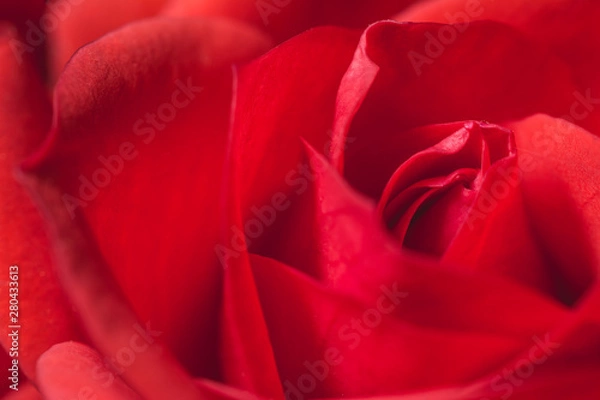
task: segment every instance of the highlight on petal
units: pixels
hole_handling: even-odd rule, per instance
[[[65,342],[53,346],[40,357],[37,367],[39,388],[45,399],[52,400],[83,398],[92,398],[100,400],[140,400],[141,398],[117,376],[114,373],[98,353],[94,350],[82,344],[74,342]]]
[[[2,282],[0,286],[0,307],[4,310],[0,314],[0,342],[5,349],[11,348],[12,339],[7,335],[12,332],[11,326],[19,325],[19,366],[22,380],[27,376],[34,379],[35,363],[40,354],[56,342],[79,338],[77,323],[73,317],[71,307],[66,299],[58,281],[45,228],[45,222],[34,205],[25,189],[17,182],[14,175],[22,159],[40,145],[50,124],[50,105],[40,77],[35,69],[32,57],[26,56],[21,60],[15,57],[12,47],[13,40],[22,40],[11,27],[3,23],[0,27],[0,229],[0,265],[4,268]],[[9,305],[18,302],[18,310],[9,310]]]

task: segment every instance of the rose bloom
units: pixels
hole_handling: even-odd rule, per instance
[[[427,1],[209,0],[89,0],[7,1],[0,7],[0,241],[3,393],[5,399],[345,399],[476,400],[600,399],[600,289],[597,278],[600,265],[600,3],[589,0],[431,0]]]

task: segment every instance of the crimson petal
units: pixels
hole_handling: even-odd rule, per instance
[[[11,331],[10,325],[21,325],[20,336],[19,366],[26,375],[33,379],[36,359],[49,347],[58,342],[78,337],[78,331],[70,307],[59,285],[51,258],[50,245],[44,229],[45,224],[25,190],[14,178],[14,172],[24,157],[39,146],[50,123],[50,105],[40,78],[30,57],[25,57],[22,64],[13,54],[10,42],[14,40],[22,40],[11,28],[3,24],[0,28],[0,122],[0,206],[0,264],[5,268],[3,282],[0,286],[0,305],[5,312],[0,313],[2,347],[9,349],[11,345],[8,335]],[[10,284],[9,268],[12,264],[18,266],[18,296],[14,284]],[[19,301],[17,313],[9,313],[9,301],[11,297]],[[16,322],[10,318],[19,318]]]
[[[532,334],[550,329],[558,320],[566,317],[565,308],[557,302],[508,280],[486,274],[475,273],[457,263],[448,267],[440,265],[430,258],[401,251],[399,247],[385,231],[372,204],[350,189],[325,161],[311,149],[308,158],[315,169],[315,193],[311,200],[317,203],[314,219],[316,224],[314,252],[318,253],[321,266],[326,272],[321,280],[328,286],[366,301],[375,302],[381,285],[397,282],[413,295],[400,305],[403,317],[428,326],[436,326],[441,329],[482,330],[517,335],[526,332]],[[481,308],[483,303],[490,313],[481,314]],[[504,294],[509,292],[513,295],[507,299]]]
[[[16,391],[12,391],[1,398],[4,400],[44,400],[40,392],[36,388],[33,384],[28,382],[26,383],[19,382],[19,390],[15,392]]]
[[[518,148],[520,152],[519,160],[524,200],[531,225],[553,266],[561,274],[567,296],[577,299],[589,289],[596,287],[600,263],[600,139],[586,131],[565,121],[542,115],[538,115],[510,125],[515,133]]]
[[[427,51],[428,38],[444,29],[447,25],[380,22],[373,25],[366,30],[348,73],[358,70],[363,72],[344,78],[339,94],[347,99],[341,102],[353,124],[337,125],[333,134],[348,140],[344,159],[345,175],[352,185],[372,197],[378,198],[387,180],[405,156],[414,154],[408,149],[420,145],[402,135],[407,130],[418,126],[466,120],[483,120],[498,124],[508,119],[523,117],[539,111],[559,116],[567,113],[575,99],[573,93],[577,88],[572,79],[568,66],[548,50],[531,41],[514,29],[502,24],[485,21],[473,22],[467,30],[433,56],[423,56]],[[363,101],[359,108],[343,105],[352,101]],[[348,88],[353,86],[360,88],[360,97]],[[333,163],[340,168],[339,159]],[[487,51],[490,45],[495,51]],[[421,56],[429,58],[426,63]]]
[[[205,16],[212,17],[217,16],[235,18],[249,22],[265,30],[274,37],[277,42],[281,42],[316,26],[329,25],[357,28],[363,28],[375,21],[389,18],[416,0],[332,0],[328,1],[312,0],[182,0],[172,0],[163,12],[167,15],[178,16]]]
[[[383,285],[379,290],[378,297],[372,302],[360,302],[324,287],[305,275],[274,260],[252,255],[251,260],[261,300],[287,397],[304,393],[318,398],[345,396],[350,397],[398,394],[424,388],[477,378],[501,365],[505,359],[524,345],[522,338],[479,332],[442,331],[415,325],[402,319],[402,313],[396,313],[396,306],[413,296],[413,292],[406,292],[399,296],[392,295],[396,284]],[[430,373],[433,364],[437,373]]]
[[[226,248],[235,250],[241,238],[253,251],[284,254],[303,263],[310,264],[310,254],[290,249],[290,241],[278,234],[278,226],[286,220],[293,219],[298,223],[299,241],[305,241],[309,238],[305,234],[308,222],[294,205],[296,196],[306,191],[307,185],[303,186],[298,168],[302,154],[301,137],[327,154],[332,140],[328,137],[333,121],[335,104],[339,83],[349,64],[360,33],[339,28],[317,28],[294,38],[240,69],[230,152],[228,159],[231,166],[229,181],[230,187],[225,195],[225,207],[238,213],[238,220],[225,222],[222,240]],[[277,218],[268,217],[270,207],[277,207]],[[264,235],[257,238],[251,229],[264,230]],[[246,225],[260,217],[259,227]],[[232,231],[232,227],[238,227],[240,232]],[[278,213],[287,207],[287,211]]]
[[[459,30],[470,29],[472,22],[476,20],[489,20],[498,21],[514,27],[543,46],[548,46],[570,67],[573,77],[577,82],[581,90],[575,92],[570,107],[564,110],[564,114],[567,119],[589,129],[595,134],[600,135],[600,99],[600,79],[597,72],[600,65],[600,34],[597,28],[597,22],[600,17],[600,4],[593,0],[583,0],[575,2],[567,0],[536,1],[520,0],[510,0],[504,1],[484,0],[469,2],[461,0],[433,0],[421,2],[397,15],[395,19],[399,21],[453,23]]]
[[[59,193],[53,221],[65,229],[72,223],[80,223],[91,231],[82,244],[89,248],[88,240],[97,243],[100,253],[142,321],[152,321],[154,329],[164,332],[164,340],[191,373],[218,379],[217,332],[221,274],[213,249],[217,234],[218,215],[206,211],[218,208],[231,96],[231,62],[241,62],[268,48],[268,41],[259,33],[237,23],[215,20],[210,21],[157,19],[129,25],[81,49],[73,58],[56,86],[54,125],[45,145],[27,164],[39,176],[40,186],[50,185]],[[67,249],[80,256],[84,250],[75,246]],[[92,304],[79,304],[84,310]]]
[[[99,38],[105,34],[131,22],[156,15],[166,0],[132,0],[125,2],[114,0],[60,0],[49,3],[45,15],[53,24],[44,29],[45,25],[37,24],[43,34],[47,36],[49,44],[49,51],[52,80],[56,81],[64,66],[78,48]]]

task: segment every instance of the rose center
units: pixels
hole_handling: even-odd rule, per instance
[[[439,126],[435,129],[447,130],[447,135],[442,135],[443,139],[432,146],[411,156],[399,166],[388,181],[378,204],[378,211],[388,227],[404,247],[438,256],[443,254],[460,228],[466,222],[468,211],[475,200],[486,173],[490,167],[502,159],[515,156],[514,140],[511,131],[486,122],[468,122],[458,128],[456,124]],[[420,138],[431,128],[425,127],[409,132],[407,137]]]

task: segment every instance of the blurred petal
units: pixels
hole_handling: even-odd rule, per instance
[[[255,394],[236,389],[213,381],[198,379],[196,382],[197,386],[203,390],[204,394],[204,399],[211,400],[259,400],[263,399]]]
[[[164,332],[164,340],[190,372],[196,375],[219,378],[217,336],[221,271],[213,249],[217,234],[218,214],[209,211],[218,207],[231,97],[231,62],[241,62],[264,50],[269,45],[262,35],[237,23],[221,21],[165,20],[158,19],[129,25],[81,49],[72,60],[56,86],[54,123],[51,134],[43,147],[27,164],[39,177],[39,189],[53,186],[59,192],[58,203],[53,204],[54,222],[67,229],[72,219],[90,232],[79,245],[87,249],[96,245],[136,313],[142,321],[152,321],[154,329]],[[73,246],[68,250],[84,256],[86,250]],[[68,290],[77,290],[74,282]],[[92,317],[85,322],[95,323]],[[101,270],[105,265],[95,264]]]
[[[540,244],[547,253],[547,259],[562,277],[567,293],[576,296],[585,292],[596,280],[600,269],[600,139],[580,128],[562,120],[542,115],[537,115],[509,125],[515,132],[519,154],[519,166],[523,174],[522,189],[528,217]]]
[[[58,399],[93,398],[99,400],[141,399],[141,397],[125,384],[115,371],[111,370],[101,355],[91,348],[75,342],[66,342],[54,346],[41,357],[37,367],[39,372],[39,386],[46,399],[51,400]],[[216,383],[204,380],[197,380],[196,385],[203,393],[202,399],[211,400],[239,399],[258,400],[258,397],[246,392],[239,391]],[[20,399],[29,399],[29,397],[15,397],[15,400]]]
[[[466,205],[459,204],[461,215],[461,224],[453,233],[452,240],[443,256],[444,264],[460,266],[460,268],[477,270],[495,275],[500,275],[519,283],[535,289],[569,305],[573,305],[573,299],[564,295],[563,278],[548,266],[545,250],[538,242],[536,232],[531,228],[527,210],[524,203],[519,180],[513,176],[517,169],[516,157],[498,164],[489,169],[479,189]],[[427,215],[429,219],[423,223],[418,237],[415,238],[416,244],[426,242],[426,222],[433,228],[436,214],[430,211]],[[443,212],[448,208],[453,208],[455,204],[434,204]]]
[[[166,0],[129,0],[124,2],[117,0],[54,0],[47,5],[46,16],[54,22],[43,32],[48,35],[51,66],[53,81],[57,78],[66,63],[78,48],[99,38],[105,34],[131,22],[156,15]]]
[[[336,28],[321,28],[301,35],[278,47],[240,70],[233,114],[235,118],[232,130],[228,165],[232,165],[227,181],[229,185],[226,189],[223,215],[227,216],[221,234],[222,242],[218,252],[226,269],[224,300],[224,367],[227,380],[239,387],[276,398],[284,397],[260,305],[247,259],[246,246],[257,248],[263,246],[265,250],[285,250],[269,242],[269,234],[253,240],[246,233],[251,228],[247,223],[256,205],[269,204],[271,195],[279,190],[289,192],[289,187],[284,183],[286,170],[300,160],[301,150],[299,137],[304,136],[318,143],[320,148],[324,148],[333,115],[333,110],[338,83],[349,63],[359,33]],[[266,225],[257,227],[263,232],[267,233],[268,220]],[[296,54],[304,54],[308,57],[297,58]]]
[[[9,393],[2,397],[3,400],[44,400],[41,393],[39,392],[33,384],[29,383],[24,383],[20,381],[19,384],[19,390],[15,391],[9,390]]]
[[[273,399],[283,399],[279,375],[268,330],[264,318],[259,298],[248,259],[248,255],[244,253],[226,263],[223,299],[221,351],[223,374],[227,383],[252,393]]]
[[[487,364],[490,376],[480,380],[485,387],[478,389],[480,394],[498,391],[497,386],[491,386],[500,370],[514,371],[533,350],[539,351],[539,340],[559,341],[560,350],[548,365],[554,369],[567,365],[588,366],[592,372],[596,367],[597,335],[598,326],[591,326],[592,319],[582,320],[574,313],[567,313],[555,303],[508,281],[484,275],[468,273],[433,265],[425,260],[397,253],[378,230],[374,210],[364,205],[346,188],[325,161],[314,150],[309,152],[312,167],[314,171],[319,214],[315,220],[324,233],[316,237],[324,257],[323,261],[333,268],[328,286],[333,286],[341,299],[330,305],[331,290],[321,286],[304,275],[276,261],[252,256],[251,261],[271,339],[286,392],[311,387],[316,396],[334,396],[340,391],[347,395],[368,395],[362,390],[373,390],[372,394],[383,387],[384,393],[396,390],[415,390],[421,379],[433,379],[422,385],[429,387],[477,378],[476,373],[469,375],[469,363],[482,363],[474,371],[483,373]],[[406,294],[389,316],[407,326],[398,332],[384,322],[360,331],[360,316],[367,325],[366,311],[378,305],[378,297],[398,290]],[[304,377],[316,364],[322,372],[326,351],[332,348],[341,350],[345,360],[335,366],[329,365],[324,380],[313,385]],[[431,337],[425,327],[436,327],[435,332],[445,339],[444,350],[433,351],[435,359],[418,354],[421,348],[434,349],[437,338]],[[425,357],[428,372],[433,364],[438,372],[434,378],[424,373],[411,375]],[[471,345],[461,347],[460,356],[451,357],[452,347],[460,342],[459,335],[468,335]],[[529,386],[512,389],[526,398],[541,382],[536,379]],[[342,310],[358,300],[364,305],[345,318]],[[484,343],[494,337],[492,331],[509,341],[506,348],[498,342]],[[402,344],[410,343],[411,329],[419,330],[417,342],[403,350]],[[379,373],[395,370],[393,384]],[[403,371],[398,359],[406,361],[411,371]],[[457,390],[456,398],[472,398],[461,390]],[[452,368],[442,366],[447,359],[452,359]],[[448,377],[449,370],[462,375],[458,377]],[[487,353],[492,348],[499,351],[495,356]],[[457,360],[461,360],[460,372],[455,369]],[[377,360],[376,366],[369,367],[369,360]],[[393,366],[381,367],[389,361],[394,360]],[[568,327],[579,319],[575,330]],[[277,322],[284,319],[289,322],[283,326]],[[294,314],[292,321],[284,315]],[[406,378],[405,387],[399,377]],[[386,350],[379,353],[379,344]],[[343,353],[353,343],[351,351]],[[374,380],[378,384],[369,388]],[[361,380],[366,374],[368,381]]]
[[[32,18],[34,19],[42,14],[46,2],[43,0],[4,0],[0,5],[0,20],[6,20],[18,23],[19,22],[25,22],[25,20]]]
[[[120,377],[116,376],[108,367],[96,351],[82,344],[71,342],[67,342],[56,345],[43,354],[37,364],[39,389],[47,400],[56,400],[82,398],[86,397],[101,400],[138,400],[142,398],[125,384]]]
[[[342,81],[336,121],[344,121],[335,125],[334,135],[341,144],[349,140],[343,160],[338,153],[331,161],[340,169],[344,160],[345,174],[352,185],[372,197],[378,198],[385,184],[394,171],[421,144],[408,141],[403,133],[408,129],[423,125],[464,120],[481,120],[495,123],[526,116],[537,111],[543,111],[555,115],[565,114],[575,100],[573,93],[576,89],[567,66],[548,51],[540,48],[509,27],[491,22],[475,22],[450,45],[437,49],[434,58],[428,38],[449,26],[430,24],[401,24],[389,22],[381,22],[371,26],[364,34],[347,76]],[[493,46],[494,51],[484,51]]]
[[[395,309],[395,300],[386,297],[386,291],[393,290],[391,286],[380,290],[379,296],[383,301],[360,303],[322,287],[306,276],[274,260],[253,256],[251,260],[261,300],[286,394],[291,399],[290,393],[306,393],[313,397],[353,397],[403,393],[407,391],[472,379],[499,366],[507,356],[519,349],[525,343],[519,338],[483,333],[434,330],[413,325],[401,319],[401,313],[393,317],[385,313]],[[433,364],[437,373],[430,373]],[[405,300],[396,298],[398,304]],[[410,299],[410,292],[404,296]],[[378,304],[383,305],[380,311]]]
[[[355,28],[365,28],[368,24],[380,20],[389,18],[416,0],[332,0],[326,1],[312,0],[171,0],[163,12],[167,15],[176,16],[223,16],[247,21],[265,30],[278,42],[284,41],[313,27],[325,25],[331,25]]]
[[[228,163],[231,167],[228,192],[224,194],[225,206],[238,213],[239,220],[225,222],[226,231],[222,233],[223,246],[233,248],[237,236],[229,227],[238,226],[252,251],[275,252],[288,255],[286,260],[310,263],[310,255],[290,248],[291,241],[278,233],[277,226],[285,219],[299,217],[297,231],[304,241],[311,240],[304,228],[310,221],[291,210],[271,221],[269,216],[263,218],[264,235],[254,240],[245,234],[248,228],[244,225],[250,219],[255,219],[259,209],[273,207],[273,200],[282,200],[283,208],[302,188],[296,168],[301,159],[302,150],[300,138],[303,137],[317,148],[328,152],[329,133],[333,122],[335,101],[340,80],[349,64],[360,33],[338,28],[318,28],[300,35],[277,47],[265,55],[240,69],[234,123]]]
[[[114,279],[82,219],[72,220],[62,201],[60,189],[50,180],[32,176],[25,176],[23,181],[29,188],[49,223],[53,249],[57,262],[57,267],[64,287],[76,309],[93,343],[113,364],[123,378],[145,398],[151,400],[165,399],[169,396],[187,400],[195,400],[201,398],[200,393],[182,367],[156,338],[162,336],[163,332],[157,331],[150,320],[143,325],[137,318]],[[165,387],[163,382],[169,382],[169,386]]]
[[[241,69],[240,73],[233,136],[235,150],[243,157],[238,163],[244,167],[243,173],[246,178],[241,192],[255,200],[257,196],[273,193],[274,182],[282,182],[287,171],[295,166],[301,153],[301,136],[319,149],[324,149],[327,139],[327,132],[331,127],[336,96],[340,80],[348,67],[358,39],[359,32],[327,27],[309,31],[285,43]],[[242,145],[252,142],[253,152],[243,151]]]
[[[309,156],[315,172],[315,192],[312,199],[316,204],[314,249],[319,255],[323,283],[339,291],[369,302],[376,302],[382,284],[390,285],[395,282],[411,295],[399,305],[399,314],[405,319],[428,326],[435,326],[441,329],[485,331],[519,336],[526,332],[530,335],[550,330],[558,320],[567,316],[564,307],[548,298],[508,280],[484,273],[476,273],[459,263],[447,267],[439,264],[433,259],[402,251],[387,233],[375,212],[374,206],[347,186],[331,167],[314,152]],[[480,313],[483,306],[490,313]]]
[[[73,319],[70,305],[66,301],[57,280],[45,230],[45,224],[26,192],[14,178],[15,169],[25,156],[39,146],[50,123],[50,105],[40,79],[30,57],[25,57],[21,65],[12,52],[10,43],[13,39],[22,40],[6,24],[0,27],[0,229],[0,264],[4,270],[0,292],[0,305],[4,311],[0,313],[1,343],[6,348],[10,348],[9,325],[20,325],[20,347],[19,357],[21,370],[30,377],[34,377],[34,367],[38,356],[54,343],[78,337],[76,323]],[[9,293],[16,293],[9,286],[9,269],[11,265],[18,265],[18,315],[9,314]],[[11,321],[11,317],[19,318],[17,322]]]
[[[573,101],[577,106],[564,112],[579,124],[595,133],[600,135],[600,84],[600,77],[597,72],[600,67],[600,32],[597,28],[597,22],[600,17],[600,4],[593,0],[582,0],[574,2],[569,0],[545,0],[541,1],[515,0],[502,1],[486,0],[473,1],[455,0],[432,0],[420,2],[394,18],[399,21],[454,23],[463,30],[471,27],[470,23],[475,20],[488,20],[499,21],[516,28],[542,45],[551,47],[557,55],[567,63],[572,71],[572,75],[582,90]]]
[[[238,292],[231,292],[231,298],[250,300],[248,294],[257,289],[262,309],[253,320],[248,317],[245,326],[255,327],[266,322],[284,389],[287,397],[301,386],[313,396],[353,396],[403,392],[429,386],[477,378],[487,371],[492,371],[528,347],[532,335],[545,333],[566,316],[560,306],[504,280],[447,269],[427,261],[399,253],[378,222],[374,207],[349,190],[322,157],[312,149],[308,153],[316,189],[300,198],[301,202],[316,201],[317,214],[307,218],[315,223],[314,248],[308,251],[321,255],[322,269],[327,271],[318,283],[300,272],[277,261],[250,255],[253,277],[233,268],[247,268],[239,262],[245,255],[230,259],[231,274],[239,277]],[[361,317],[368,309],[375,309],[385,291],[395,293],[399,290],[408,294],[393,306],[392,314],[382,317],[386,322],[364,334],[356,333],[353,320]],[[312,384],[307,377],[309,365],[320,364],[330,347],[342,351],[344,362],[327,368],[327,377]],[[432,363],[441,366],[435,376],[422,372],[431,368]],[[254,338],[243,335],[238,338],[251,348]],[[444,359],[452,363],[453,367],[444,367]],[[294,226],[288,226],[287,233],[292,234]],[[490,312],[481,315],[482,306]],[[460,356],[452,356],[454,347]],[[456,366],[457,359],[462,360],[460,366]],[[473,352],[471,357],[464,352]]]

